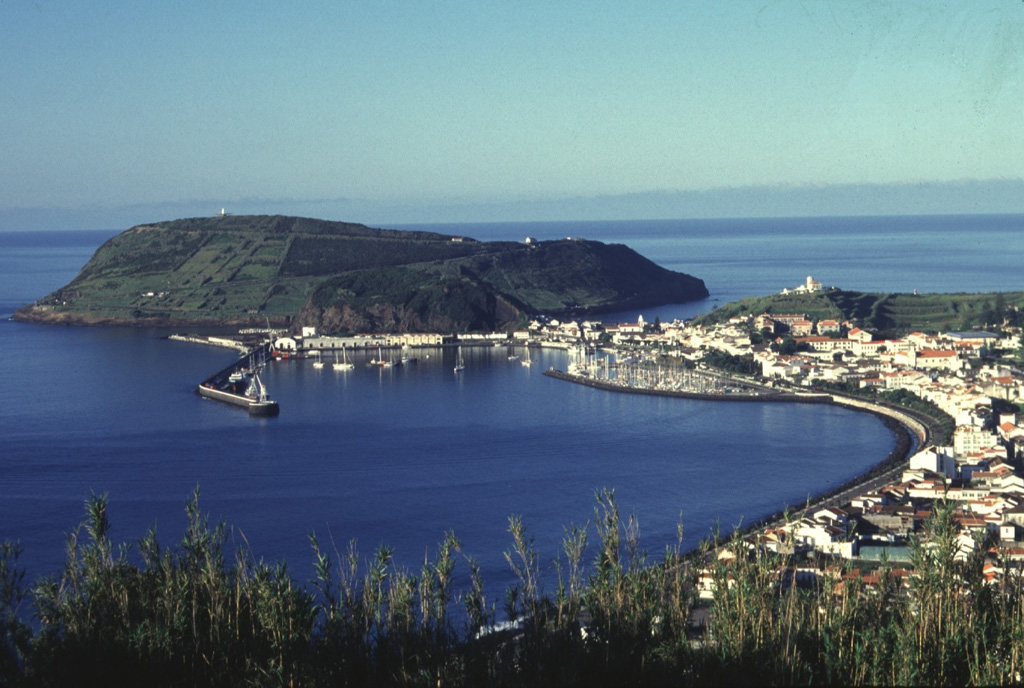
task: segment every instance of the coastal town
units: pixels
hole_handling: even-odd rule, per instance
[[[882,338],[855,322],[810,318],[801,312],[765,313],[732,317],[727,321],[703,326],[692,321],[611,323],[589,320],[536,319],[521,331],[465,334],[412,333],[327,336],[307,326],[298,334],[272,333],[272,351],[279,358],[319,357],[336,351],[375,351],[373,363],[401,365],[410,350],[452,346],[502,346],[527,353],[532,346],[567,350],[567,371],[548,370],[546,374],[604,389],[727,401],[745,400],[832,403],[876,414],[899,426],[907,438],[895,462],[846,486],[842,493],[826,495],[744,531],[741,543],[748,549],[792,555],[793,565],[778,575],[798,585],[819,585],[825,577],[856,576],[868,588],[878,580],[877,570],[883,561],[898,576],[909,577],[910,549],[939,503],[951,506],[957,529],[958,559],[983,555],[986,581],[998,584],[1008,562],[1024,564],[1024,471],[1022,467],[1024,421],[1015,411],[1024,394],[1024,377],[1012,357],[1021,347],[1020,327],[934,333],[912,332],[898,338]],[[809,276],[801,285],[781,290],[782,295],[815,293],[824,287]],[[918,400],[933,412],[924,414],[888,400],[897,395]],[[709,566],[700,580],[700,596],[709,600],[714,594],[714,577]],[[734,546],[718,547],[716,556],[725,562],[742,554]],[[745,362],[741,371],[722,362]],[[237,345],[237,340],[226,337],[221,345]]]
[[[600,326],[591,323],[551,324],[542,329],[550,340],[604,340],[620,361],[613,373],[606,357],[572,356],[568,373],[579,381],[596,380],[605,388],[624,387],[707,396],[709,385],[693,386],[711,359],[749,360],[755,368],[751,375],[713,376],[724,383],[709,390],[724,399],[731,393],[749,399],[785,392],[788,399],[831,397],[833,402],[848,405],[855,398],[866,399],[864,410],[878,410],[881,396],[901,391],[929,404],[951,420],[951,432],[938,438],[913,419],[900,419],[915,438],[908,457],[886,475],[886,481],[863,482],[846,492],[839,503],[834,499],[792,513],[744,533],[740,549],[734,544],[716,549],[719,564],[757,550],[792,555],[793,564],[777,572],[781,580],[813,588],[825,577],[857,578],[867,590],[877,583],[880,563],[908,585],[910,550],[939,504],[951,507],[956,526],[956,559],[983,556],[985,581],[998,585],[1010,566],[1024,563],[1024,488],[1020,444],[1024,432],[1015,409],[1024,394],[1024,376],[1004,354],[1013,355],[1021,348],[1020,328],[928,334],[914,331],[898,339],[881,339],[856,323],[810,319],[803,313],[760,313],[709,326],[681,322],[661,323],[655,328],[639,319],[635,324]],[[650,361],[663,360],[640,381],[622,362],[646,358]],[[707,566],[700,579],[700,597],[712,599],[715,588],[714,566]],[[804,284],[782,293],[808,293],[823,288],[809,276]],[[664,360],[682,359],[695,367],[671,367]]]

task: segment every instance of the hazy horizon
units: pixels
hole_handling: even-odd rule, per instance
[[[230,0],[219,3],[138,4],[0,3],[0,52],[6,95],[0,103],[0,230],[128,225],[220,211],[296,214],[377,224],[447,222],[1003,212],[1022,212],[1024,67],[1024,14],[1019,3],[985,0],[968,4],[809,2],[652,2],[637,6],[610,2],[318,3],[284,6]]]
[[[805,187],[784,189],[767,187],[670,192],[662,191],[613,196],[508,201],[491,203],[394,206],[350,199],[234,199],[229,203],[216,198],[185,203],[158,203],[133,206],[78,208],[0,208],[0,231],[43,231],[77,229],[126,229],[137,224],[216,215],[223,209],[233,215],[285,215],[361,223],[373,226],[507,222],[601,221],[867,216],[1024,214],[1024,181],[958,182],[903,185],[853,185],[815,188]]]

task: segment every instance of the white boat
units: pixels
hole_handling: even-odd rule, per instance
[[[346,348],[342,347],[342,359],[340,362],[337,357],[337,353],[335,351],[335,361],[332,365],[333,370],[349,370],[354,368],[354,364],[348,361],[345,349]]]
[[[228,381],[231,383],[237,383],[249,380],[251,376],[250,370],[246,368],[241,368],[232,372],[229,376]]]
[[[313,368],[320,369],[324,367],[324,364],[321,358],[321,351],[316,351],[312,354],[315,356],[315,360],[313,363]]]
[[[377,359],[371,360],[370,364],[383,368],[387,368],[392,367],[393,363],[391,360],[384,360],[381,347],[378,347],[378,355]]]
[[[520,360],[521,365],[528,368],[531,364],[530,351],[528,347],[526,349],[526,353],[525,357]]]
[[[457,356],[456,363],[454,367],[454,372],[459,372],[465,369],[465,363],[462,355],[461,346],[459,346],[457,350]]]

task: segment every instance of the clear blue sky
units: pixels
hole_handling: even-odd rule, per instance
[[[402,219],[443,217],[445,207],[472,206],[500,221],[503,208],[574,198],[734,189],[1024,180],[1024,4],[1018,0],[955,2],[739,2],[343,2],[181,1],[177,2],[0,0],[0,210],[30,226],[33,211],[64,210],[66,220],[134,208],[140,223],[177,211],[299,209],[320,203],[343,215],[345,206],[387,221],[388,208],[404,208]]]

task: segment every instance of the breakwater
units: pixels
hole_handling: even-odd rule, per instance
[[[884,459],[859,475],[829,490],[809,497],[805,508],[810,509],[837,504],[849,493],[858,490],[871,489],[891,481],[898,475],[915,449],[926,445],[937,432],[939,422],[919,412],[837,394],[785,392],[745,382],[746,388],[759,391],[724,393],[710,393],[629,386],[572,374],[551,368],[543,373],[549,377],[606,391],[622,393],[672,397],[704,401],[761,402],[778,402],[812,404],[831,404],[874,415],[879,418],[894,435],[894,448]],[[742,528],[742,532],[752,531],[781,521],[786,511],[778,511],[755,521]]]
[[[744,383],[745,391],[730,391],[704,392],[673,389],[666,389],[619,384],[582,375],[575,375],[554,369],[549,369],[543,373],[550,377],[604,390],[622,393],[662,396],[712,401],[759,401],[813,403],[832,403],[831,394],[801,394],[784,392],[765,387]]]
[[[248,351],[232,364],[210,376],[197,387],[196,391],[201,396],[245,409],[253,416],[277,416],[280,410],[278,403],[268,398],[265,387],[259,376],[263,363],[270,354],[271,344],[268,343]]]
[[[249,353],[250,347],[244,343],[232,338],[203,335],[177,334],[172,334],[167,337],[168,340],[202,344],[212,346],[224,348],[230,348],[245,354]]]

